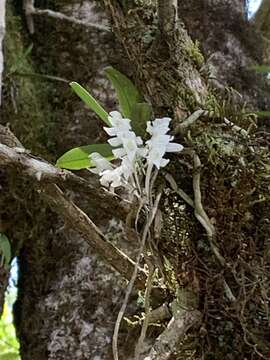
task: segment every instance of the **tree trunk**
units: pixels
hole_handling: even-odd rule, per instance
[[[35,189],[29,181],[13,186],[12,193],[7,190],[16,181],[14,177],[8,179],[7,184],[3,184],[6,196],[2,195],[3,203],[10,204],[6,209],[2,209],[1,219],[8,218],[10,224],[5,229],[19,258],[18,298],[14,310],[17,333],[20,341],[22,359],[92,359],[96,358],[111,359],[111,340],[114,323],[122,297],[123,279],[102,261],[89,247],[80,236],[72,231],[69,224],[56,217],[36,193]],[[102,134],[98,121],[83,105],[70,90],[67,83],[56,81],[57,77],[71,81],[75,80],[87,87],[108,108],[113,106],[114,96],[103,74],[104,67],[110,64],[108,59],[115,47],[112,36],[101,31],[47,17],[34,16],[34,34],[29,38],[25,27],[18,16],[14,15],[14,8],[9,6],[8,19],[8,37],[6,41],[6,55],[7,69],[4,84],[6,90],[1,118],[3,124],[10,122],[11,127],[29,150],[54,161],[62,153],[73,147],[94,143]],[[70,3],[55,1],[52,8],[87,22],[105,23],[104,14],[97,3],[74,1]],[[94,221],[106,230],[110,229],[112,240],[117,241],[121,234],[117,224],[110,226],[110,218],[105,211],[101,212],[91,207],[91,199],[81,199],[77,196],[76,201],[93,216]],[[34,48],[26,58],[18,66],[16,58],[26,51],[30,41],[34,43]],[[19,88],[15,100],[12,100],[13,87]],[[47,79],[46,75],[54,76],[56,80]],[[15,72],[10,74],[11,66],[15,66]],[[48,6],[35,1],[36,6]],[[10,216],[11,211],[15,215],[13,221]],[[44,79],[34,74],[44,74]],[[17,36],[18,30],[23,37]]]
[[[232,87],[241,93],[247,103],[254,109],[268,109],[270,105],[269,102],[269,86],[262,77],[257,75],[253,69],[254,65],[262,65],[267,58],[269,50],[266,43],[252,22],[248,22],[246,9],[244,0],[234,1],[189,1],[179,5],[182,18],[185,23],[190,34],[194,40],[198,40],[202,46],[202,50],[207,60],[207,69],[210,73],[210,80],[213,85],[219,89],[223,89],[226,87]]]
[[[102,73],[104,66],[112,64],[130,77],[153,107],[155,116],[172,116],[175,140],[185,145],[184,154],[172,156],[167,174],[162,173],[159,178],[164,187],[161,209],[163,223],[160,240],[151,255],[164,271],[165,300],[174,316],[167,327],[166,321],[150,326],[144,351],[152,359],[269,359],[270,352],[268,308],[270,278],[269,273],[269,161],[269,134],[257,131],[255,118],[250,109],[270,109],[269,81],[251,72],[250,67],[261,62],[268,50],[261,36],[247,20],[244,1],[202,1],[178,2],[178,10],[175,1],[146,1],[104,0],[104,9],[95,1],[74,1],[70,4],[60,1],[35,2],[36,7],[47,7],[85,22],[103,24],[109,19],[113,34],[60,21],[46,16],[30,14],[35,29],[30,39],[35,45],[29,56],[24,56],[30,37],[16,38],[15,33],[26,30],[9,10],[6,46],[5,94],[1,122],[10,124],[27,149],[52,161],[69,148],[105,139],[97,121],[71,94],[65,82],[50,83],[35,76],[40,72],[67,80],[75,80],[87,86],[107,109],[115,109],[114,96]],[[15,213],[6,230],[19,257],[19,293],[15,308],[15,318],[23,360],[68,359],[112,359],[111,342],[114,324],[123,299],[124,282],[120,275],[112,271],[88,246],[72,224],[65,222],[50,210],[31,181],[4,174],[4,190],[0,197],[9,205],[7,209],[0,209],[2,218]],[[109,215],[91,206],[91,200],[73,192],[68,194],[119,246],[133,256],[138,243],[128,243],[125,227],[114,226]],[[138,337],[139,325],[124,324],[120,334],[120,358],[131,358]],[[164,296],[150,299],[154,309],[164,302]],[[137,309],[131,300],[127,313],[131,317]],[[24,59],[18,64],[16,51]],[[200,41],[201,48],[191,39]]]

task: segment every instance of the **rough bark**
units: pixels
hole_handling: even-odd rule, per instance
[[[199,308],[203,316],[200,331],[187,333],[182,343],[176,336],[174,345],[180,345],[174,357],[179,358],[250,359],[269,358],[270,351],[267,326],[269,275],[267,268],[269,261],[269,211],[267,178],[269,180],[269,140],[265,135],[248,132],[248,124],[252,127],[252,118],[245,114],[239,106],[211,90],[209,78],[204,72],[204,59],[181,22],[177,23],[173,7],[168,7],[156,17],[153,2],[104,0],[118,44],[106,35],[87,33],[87,50],[80,48],[82,40],[70,32],[52,19],[40,18],[35,23],[35,41],[42,43],[35,56],[43,58],[42,69],[46,69],[50,42],[44,47],[40,33],[45,24],[58,34],[57,39],[64,50],[54,63],[55,74],[70,79],[77,75],[83,81],[84,75],[78,69],[85,70],[88,83],[107,105],[113,107],[113,100],[109,91],[99,94],[103,83],[101,69],[108,61],[108,54],[114,50],[122,59],[114,59],[115,64],[133,78],[147,100],[151,102],[156,115],[170,115],[174,117],[176,139],[184,143],[187,151],[182,158],[173,157],[168,170],[175,179],[166,188],[162,207],[164,226],[156,257],[168,267],[167,300],[178,309],[188,309],[187,317]],[[25,191],[29,186],[27,182],[19,187],[27,194],[18,200],[18,188],[13,194],[23,210],[28,212],[25,240],[20,255],[19,297],[16,306],[17,329],[21,342],[23,359],[111,359],[110,344],[113,326],[121,300],[118,275],[107,269],[80,237],[71,230],[70,220],[63,223],[60,218],[56,218],[36,196]],[[210,28],[218,39],[220,33],[216,28],[224,27],[224,38],[235,39],[228,45],[233,67],[237,68],[243,54],[245,66],[252,57],[239,38],[239,27],[234,27],[237,19],[244,19],[243,1],[214,1],[212,13],[207,1],[207,25],[200,28],[202,35],[195,32],[191,19],[204,12],[191,14],[189,4],[180,2],[179,16],[203,43]],[[54,127],[55,152],[64,151],[68,141],[70,146],[88,143],[91,131],[99,137],[99,127],[88,130],[88,122],[80,103],[74,103],[65,98],[67,90],[59,87],[66,105],[58,101],[58,114],[66,127],[61,131]],[[79,202],[86,213],[95,214],[97,222],[107,228],[95,209],[89,209],[88,201],[70,193]],[[80,6],[72,10],[72,6],[58,4],[62,13],[78,17]],[[84,1],[90,21],[97,20],[90,1]],[[228,81],[220,61],[215,65],[220,73],[221,83]],[[134,331],[127,342],[128,350],[122,358],[127,358],[134,344]],[[217,45],[211,35],[209,39],[209,51]],[[76,120],[67,120],[70,108],[74,111]],[[244,91],[244,79],[234,79]],[[195,115],[185,122],[183,118],[196,110]],[[170,326],[159,338],[164,339],[170,331]],[[120,241],[122,248],[134,248],[128,244]],[[76,54],[69,53],[70,47],[76,48]],[[148,351],[154,340],[149,336]],[[80,59],[86,55],[90,65]],[[124,329],[122,334],[127,337],[130,330]],[[156,357],[155,346],[149,356]],[[116,232],[115,237],[123,237],[122,232]],[[227,49],[222,48],[219,60]],[[219,27],[213,20],[216,14]],[[201,341],[193,343],[194,336]],[[196,321],[201,315],[196,311]],[[134,311],[131,304],[129,314]],[[154,336],[160,335],[153,329]],[[175,6],[171,0],[168,5]],[[196,5],[203,6],[199,0]],[[238,44],[234,49],[232,43]]]
[[[123,279],[102,261],[72,229],[77,227],[74,219],[63,221],[52,212],[40,198],[33,186],[33,181],[28,178],[17,183],[18,173],[10,169],[8,176],[1,177],[1,184],[5,190],[1,193],[1,201],[10,205],[5,209],[1,208],[1,219],[8,218],[8,225],[6,231],[19,258],[19,292],[14,312],[17,332],[21,345],[21,359],[84,359],[94,358],[111,359],[110,341],[118,307],[121,306],[122,290],[125,286]],[[12,40],[22,41],[18,36],[24,32],[24,39],[27,39],[26,29],[21,27],[19,20],[9,11],[8,33],[10,37],[6,40],[7,55],[6,92],[1,119],[2,124],[9,122],[28,150],[54,160],[71,147],[89,144],[100,137],[100,126],[97,120],[72,93],[65,83],[47,82],[46,75],[56,75],[71,80],[76,80],[89,88],[108,109],[114,109],[114,97],[108,83],[104,81],[103,68],[109,64],[108,58],[114,45],[110,34],[104,34],[92,28],[88,30],[80,24],[69,25],[66,21],[59,21],[42,16],[34,18],[35,32],[31,40],[35,43],[34,50],[28,55],[19,68],[15,65],[15,71],[10,71],[14,59],[15,64],[22,46],[22,54],[28,46],[22,42],[13,44]],[[87,184],[85,196],[80,196],[71,191],[69,195],[101,226],[105,233],[111,229],[109,236],[114,245],[120,242],[125,251],[138,245],[125,242],[126,236],[119,228],[117,221],[111,223],[109,212],[114,210],[112,201],[101,201],[105,204],[104,211],[97,211],[88,198],[91,191]],[[55,3],[60,11],[71,17],[100,24],[105,20],[96,2],[86,2],[74,1],[70,3],[62,2]],[[14,83],[20,91],[13,97]],[[87,183],[82,182],[76,186],[83,188]],[[42,131],[51,128],[51,135]],[[47,103],[53,106],[47,113]],[[42,7],[41,2],[35,1],[36,6]],[[14,218],[10,219],[10,213],[14,213]],[[36,73],[44,75],[43,80]],[[38,90],[33,84],[40,84]],[[42,101],[40,109],[38,100]],[[29,99],[30,91],[33,98]]]
[[[259,9],[255,15],[251,20],[255,27],[259,32],[261,35],[262,33],[265,42],[265,46],[266,50],[263,58],[261,62],[264,64],[269,65],[270,61],[270,25],[269,27],[270,20],[269,22],[270,16],[270,6],[269,1],[265,0],[263,0],[261,4]]]
[[[3,44],[2,46],[5,34],[5,22],[6,24],[5,18],[6,2],[5,0],[1,0],[0,5],[0,105],[1,107],[1,102],[2,94],[1,96],[2,90],[2,76],[4,68],[3,46]]]
[[[200,53],[196,51],[196,47],[187,34],[186,30],[181,26],[176,26],[175,20],[173,21],[174,25],[170,25],[173,30],[169,31],[165,36],[161,28],[154,25],[150,22],[148,17],[153,15],[151,8],[146,5],[136,11],[136,5],[133,1],[121,8],[118,1],[105,0],[105,3],[108,13],[112,14],[112,27],[115,34],[125,51],[128,58],[129,64],[132,68],[134,78],[146,97],[150,100],[157,113],[163,114],[170,110],[178,120],[187,114],[188,104],[193,104],[193,108],[204,106],[206,101],[208,92],[206,82],[199,72],[201,61]],[[145,38],[148,33],[153,35],[149,40]],[[159,19],[159,24],[164,24],[163,19]],[[183,45],[180,47],[176,46],[179,42]],[[159,11],[159,15],[163,16],[165,14]],[[174,9],[169,13],[175,13]],[[190,59],[188,54],[192,54]]]
[[[249,106],[256,109],[266,109],[270,107],[269,100],[269,86],[261,76],[258,76],[252,68],[255,64],[262,64],[265,60],[268,51],[265,44],[253,24],[253,22],[248,22],[246,13],[244,0],[234,1],[211,1],[195,0],[197,1],[179,2],[179,11],[181,18],[185,23],[192,38],[199,41],[207,62],[205,69],[209,74],[212,84],[216,87],[221,90],[227,87],[232,87],[239,91],[244,98],[242,101],[248,102]]]
[[[205,311],[206,331],[202,325],[202,332],[207,334],[201,344],[201,353],[197,346],[193,356],[221,358],[267,358],[270,353],[270,344],[267,338],[266,312],[259,327],[255,330],[252,324],[254,318],[258,317],[260,312],[259,307],[250,304],[256,302],[252,289],[247,296],[247,279],[248,277],[256,289],[256,284],[250,279],[254,276],[249,271],[251,263],[256,264],[256,273],[267,272],[262,291],[256,292],[265,306],[264,290],[269,286],[270,275],[266,270],[268,259],[261,267],[260,258],[265,256],[268,247],[267,237],[261,235],[260,228],[255,235],[252,230],[255,219],[268,217],[267,212],[266,178],[261,177],[256,158],[249,158],[251,136],[258,145],[256,152],[261,159],[266,155],[269,164],[268,136],[263,140],[254,130],[249,135],[244,131],[249,120],[235,95],[234,91],[229,91],[229,100],[222,91],[220,95],[208,85],[212,82],[200,70],[205,66],[199,51],[189,37],[182,24],[175,22],[174,32],[170,33],[172,21],[169,22],[169,31],[165,36],[159,28],[152,28],[149,24],[154,17],[151,2],[143,3],[140,8],[137,1],[123,2],[121,7],[117,0],[105,0],[106,8],[111,18],[113,30],[123,47],[133,68],[133,75],[139,86],[159,114],[174,114],[175,125],[179,127],[179,122],[183,122],[183,116],[199,107],[207,111],[203,112],[192,121],[188,120],[188,130],[180,138],[190,150],[193,162],[188,155],[183,161],[175,159],[168,170],[175,179],[171,187],[194,211],[195,216],[207,234],[209,254],[200,241],[204,242],[201,230],[191,218],[189,210],[183,213],[172,210],[180,202],[172,194],[167,197],[168,206],[161,207],[164,214],[164,233],[158,247],[158,253],[161,258],[169,258],[178,279],[181,303],[185,298],[185,290],[190,292],[187,303],[199,302]],[[236,62],[231,63],[239,68],[239,61],[243,61],[243,67],[250,65],[252,57],[243,39],[239,38],[239,25],[235,29],[236,21],[243,27],[241,31],[249,31],[248,26],[244,19],[243,2],[218,1],[210,3],[215,11],[207,7],[209,14],[219,20],[218,24],[209,18],[209,25],[199,30],[207,36],[214,26],[219,30],[215,33],[217,42],[219,42],[218,32],[238,40],[229,56],[236,57]],[[251,97],[245,90],[248,83],[242,76],[235,79],[232,85],[236,84]],[[245,171],[237,176],[234,171],[239,168],[238,157],[244,160]],[[145,33],[151,32],[153,37],[150,44],[144,45]],[[251,242],[254,246],[251,257],[247,259],[244,248],[250,248]],[[228,135],[230,139],[232,154],[227,153],[226,139]],[[264,192],[266,203],[258,205],[257,201]],[[212,312],[221,315],[219,323],[211,317]],[[221,130],[224,123],[231,124],[229,132]],[[186,357],[188,352],[184,355],[185,344],[176,355]],[[247,309],[247,300],[254,311],[253,316]],[[265,92],[264,96],[265,104],[269,102],[269,93]],[[227,331],[225,325],[233,321],[231,330]],[[245,282],[240,280],[240,273],[247,275]],[[269,232],[269,226],[264,222],[265,234]],[[237,133],[243,138],[237,146]],[[192,10],[199,17],[203,12]],[[180,2],[179,17],[183,19]],[[250,187],[252,183],[256,184],[253,192]],[[226,178],[231,182],[235,178],[236,183],[227,183]],[[184,235],[185,230],[189,235],[187,240]],[[195,268],[200,268],[202,272],[196,272]],[[252,173],[257,174],[256,179],[252,177]],[[217,64],[217,68],[222,68],[222,64]],[[209,274],[202,275],[205,269]],[[168,10],[169,18],[173,12]],[[185,253],[183,246],[189,248]],[[194,203],[190,200],[194,195]],[[239,44],[244,42],[244,48]],[[214,140],[215,145],[209,145]],[[253,194],[257,199],[252,200]]]

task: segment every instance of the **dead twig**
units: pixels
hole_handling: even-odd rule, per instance
[[[170,357],[176,350],[181,341],[189,329],[195,326],[200,324],[202,318],[202,314],[196,310],[190,311],[185,311],[175,315],[171,320],[165,330],[157,339],[148,356],[143,359],[146,360],[168,360]]]
[[[149,271],[146,285],[145,296],[144,302],[145,314],[142,327],[141,329],[141,333],[137,344],[135,350],[135,356],[134,360],[139,360],[143,347],[144,342],[150,319],[150,298],[153,281],[153,277],[155,270],[154,266],[149,261],[147,262],[149,269]]]
[[[195,152],[193,156],[194,168],[193,180],[194,202],[195,207],[194,209],[194,213],[196,217],[206,231],[209,243],[212,250],[215,256],[219,262],[223,268],[226,264],[224,257],[221,255],[217,246],[215,243],[215,238],[216,236],[215,229],[204,209],[202,203],[200,185],[200,176],[201,162],[199,157]],[[225,279],[224,280],[224,291],[228,299],[233,303],[236,299],[231,290]]]
[[[202,116],[204,116],[208,114],[208,111],[202,109],[198,109],[187,118],[175,128],[174,132],[175,136],[177,134],[185,134],[189,127],[193,124]]]
[[[38,9],[34,7],[34,0],[24,0],[24,7],[28,28],[30,34],[34,34],[34,25],[33,16],[36,15],[41,16],[39,15],[44,16],[44,15],[55,19],[67,21],[71,23],[83,26],[94,29],[95,30],[105,32],[110,32],[110,31],[109,27],[104,25],[93,23],[75,18],[64,14],[60,12],[56,12],[49,9]]]
[[[144,249],[147,237],[149,233],[149,230],[152,224],[154,219],[157,212],[162,193],[162,190],[157,195],[153,207],[150,212],[146,223],[143,230],[139,252],[137,256],[135,265],[133,273],[130,281],[127,288],[124,300],[118,315],[115,325],[113,337],[113,344],[112,344],[114,360],[119,360],[118,353],[118,335],[122,319],[124,315],[128,302],[131,293],[135,283],[137,277],[139,266],[140,259]]]

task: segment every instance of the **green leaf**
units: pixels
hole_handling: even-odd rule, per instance
[[[95,166],[91,162],[89,155],[94,152],[97,152],[108,159],[109,161],[114,159],[112,152],[112,147],[108,144],[95,144],[74,148],[70,150],[64,154],[57,160],[56,165],[57,167],[72,170],[78,170],[87,168]]]
[[[152,108],[150,104],[143,102],[145,103],[137,103],[133,105],[131,113],[131,119],[132,129],[135,131],[136,135],[142,136],[143,138],[146,132],[146,124],[151,118],[152,112]]]
[[[20,358],[18,353],[16,352],[8,352],[4,354],[1,354],[0,356],[0,360],[19,360]]]
[[[125,117],[130,118],[131,116],[133,106],[137,103],[143,101],[143,99],[139,92],[132,82],[124,75],[117,70],[112,67],[108,67],[104,70],[106,75],[111,82],[116,91],[120,107],[121,114]]]
[[[0,233],[0,254],[1,258],[0,265],[3,266],[8,267],[9,264],[11,259],[11,248],[10,243],[8,239],[4,234]]]
[[[270,73],[270,66],[262,65],[258,66],[260,65],[256,66],[258,65],[252,67],[252,69],[253,69],[258,73]]]
[[[76,82],[71,82],[70,85],[71,87],[78,96],[83,100],[85,104],[97,114],[108,126],[112,126],[111,125],[108,119],[109,114],[105,111],[105,110],[89,93],[89,92]]]
[[[260,111],[255,113],[257,114],[255,115],[258,115],[260,117],[270,117],[270,111]]]

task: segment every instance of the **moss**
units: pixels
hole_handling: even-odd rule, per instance
[[[190,45],[192,45],[185,48],[187,58],[192,61],[193,61],[197,68],[201,68],[205,61],[204,57],[201,51],[200,50],[200,46],[198,41],[193,41],[195,42],[190,42]]]
[[[3,108],[5,123],[9,123],[25,146],[35,153],[44,155],[48,155],[53,146],[50,139],[54,121],[54,117],[48,99],[48,95],[51,91],[51,84],[40,80],[40,78],[35,75],[37,72],[31,60],[31,54],[33,47],[30,41],[22,36],[22,23],[20,18],[13,15],[10,5],[7,12],[7,33],[5,41],[5,54],[6,64],[4,84],[5,94],[4,104]]]

